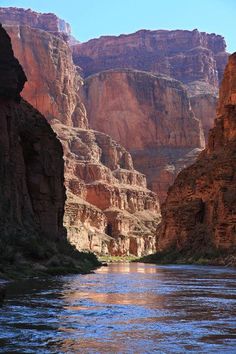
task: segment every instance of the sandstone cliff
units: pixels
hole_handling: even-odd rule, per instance
[[[128,68],[158,73],[162,73],[183,82],[191,88],[199,92],[203,84],[208,84],[213,91],[217,90],[219,81],[222,79],[223,70],[227,60],[227,55],[225,51],[226,46],[223,37],[215,34],[209,34],[195,30],[191,31],[179,30],[172,31],[164,30],[148,31],[150,30],[141,30],[132,34],[116,36],[104,36],[97,39],[93,39],[85,43],[78,44],[73,46],[73,55],[75,63],[82,67],[86,76],[109,69],[120,68]]]
[[[152,253],[156,249],[155,238],[155,230],[160,221],[160,211],[156,195],[147,189],[145,176],[134,170],[131,157],[127,151],[108,136],[102,133],[93,130],[68,127],[58,122],[54,122],[53,127],[63,144],[66,167],[65,174],[68,198],[66,203],[65,222],[68,232],[69,241],[81,250],[90,250],[99,254],[126,255],[132,254],[141,255]]]
[[[134,160],[135,167],[147,176],[148,186],[157,193],[160,198],[164,200],[168,188],[173,182],[178,172],[192,162],[197,153],[205,146],[205,141],[201,123],[193,114],[187,94],[182,84],[178,81],[162,75],[158,75],[129,69],[117,69],[99,73],[86,79],[83,88],[83,100],[87,110],[89,122],[94,129],[107,133],[129,150]]]
[[[158,249],[164,251],[172,249],[192,253],[198,252],[201,255],[212,250],[224,251],[235,254],[236,240],[236,52],[229,58],[220,92],[218,116],[215,122],[214,128],[211,130],[207,147],[201,154],[194,164],[181,172],[178,176],[174,184],[169,190],[167,199],[162,209],[163,219],[160,235],[158,239]]]
[[[142,30],[132,34],[116,36],[105,36],[72,46],[74,62],[81,66],[87,79],[85,81],[85,102],[87,107],[89,124],[95,129],[100,129],[119,141],[130,151],[134,160],[135,167],[147,175],[148,186],[157,193],[162,201],[165,199],[168,188],[173,182],[175,177],[181,169],[189,165],[194,161],[200,150],[204,146],[201,128],[196,131],[196,122],[192,125],[192,113],[201,123],[205,137],[207,141],[209,129],[213,127],[219,85],[228,55],[225,51],[225,42],[221,36],[197,31],[185,31],[181,30],[173,31],[162,30],[152,31]],[[189,99],[180,100],[178,104],[173,104],[170,98],[173,94],[173,87],[169,93],[167,87],[163,96],[153,75],[161,74],[165,75],[168,88],[173,79],[180,81],[184,86]],[[148,72],[139,75],[135,74],[135,70]],[[194,136],[193,141],[189,144],[184,137],[190,140]],[[183,89],[175,89],[182,95]],[[196,143],[196,138],[202,143]],[[181,138],[183,143],[178,144]],[[187,122],[190,126],[183,125]],[[96,90],[102,90],[101,94]],[[162,108],[161,118],[159,119]]]
[[[20,65],[13,55],[9,38],[5,31],[0,27],[1,54],[0,61],[1,80],[0,84],[1,108],[1,193],[1,236],[22,232],[39,231],[51,238],[59,238],[63,231],[62,222],[63,218],[65,195],[63,183],[63,162],[61,145],[49,125],[41,115],[28,104],[20,99],[20,93],[26,80],[25,75]]]
[[[22,8],[10,7],[2,7],[0,10],[0,22],[6,25],[19,25],[28,26],[32,28],[36,28],[44,30],[50,32],[58,33],[62,33],[67,35],[71,35],[71,30],[70,25],[63,20],[59,18],[53,13],[47,13],[47,14],[35,12],[30,9],[26,10]]]
[[[23,91],[23,96],[38,108],[46,117],[56,132],[63,145],[65,162],[65,182],[67,189],[67,198],[65,211],[64,223],[68,231],[68,238],[80,250],[90,250],[98,253],[125,254],[132,253],[138,255],[146,254],[155,251],[155,229],[160,220],[159,204],[154,193],[147,189],[145,176],[133,169],[132,158],[128,152],[107,135],[87,129],[86,112],[80,98],[82,80],[73,64],[70,50],[66,42],[51,32],[47,32],[37,28],[15,25],[5,26],[12,39],[14,49],[23,66],[29,80],[28,84]]]
[[[52,274],[70,272],[84,272],[96,267],[99,263],[94,256],[77,252],[66,240],[66,231],[63,225],[63,219],[65,200],[64,173],[64,166],[62,146],[52,129],[43,116],[29,104],[21,98],[20,94],[26,81],[26,77],[18,61],[14,56],[11,45],[10,38],[0,24],[0,146],[0,231],[0,275],[14,277],[31,276],[48,273]]]
[[[83,128],[87,126],[86,112],[80,98],[79,91],[82,81],[72,61],[70,49],[65,41],[51,33],[39,29],[26,26],[13,25],[9,26],[4,24],[4,26],[11,38],[15,55],[20,60],[28,78],[27,82],[22,93],[23,97],[41,112],[49,121],[55,117],[68,126],[79,126]]]
[[[56,254],[56,243],[64,239],[65,233],[63,225],[63,219],[65,196],[64,179],[63,175],[64,167],[61,145],[55,134],[43,116],[29,104],[21,99],[20,94],[27,79],[18,61],[13,54],[9,36],[0,25],[0,143],[1,147],[0,156],[0,238],[0,250],[1,256],[0,272],[11,266],[20,268],[19,258],[26,267],[26,258],[42,259],[51,257],[45,253]],[[45,245],[48,241],[54,247],[54,251],[48,246],[47,252]],[[41,247],[40,256],[36,247]]]

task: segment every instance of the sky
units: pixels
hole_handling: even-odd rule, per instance
[[[81,42],[104,35],[118,35],[124,33],[131,33],[141,29],[184,29],[191,30],[196,28],[201,31],[219,34],[225,37],[228,52],[233,53],[236,49],[236,0],[0,0],[0,6],[11,6],[29,8],[41,12],[53,12],[61,18],[69,22],[72,28],[72,34]]]

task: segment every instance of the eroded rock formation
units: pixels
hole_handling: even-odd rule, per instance
[[[32,28],[37,28],[48,32],[61,33],[68,35],[71,35],[71,30],[70,25],[63,20],[59,18],[53,13],[47,13],[47,14],[35,12],[30,9],[26,9],[13,7],[8,8],[2,7],[0,10],[0,22],[6,25],[19,25],[28,26]]]
[[[0,157],[0,193],[1,197],[0,210],[0,228],[1,240],[21,236],[40,235],[54,240],[63,236],[63,218],[65,195],[63,172],[64,170],[61,145],[52,129],[41,114],[26,102],[20,99],[20,93],[27,79],[18,61],[14,57],[9,37],[0,24],[0,125],[0,142],[1,146]]]
[[[29,80],[26,84],[22,93],[23,97],[41,112],[49,121],[55,117],[68,126],[79,126],[83,128],[87,126],[87,122],[86,113],[83,104],[80,99],[79,91],[82,81],[72,61],[71,54],[67,42],[51,33],[39,29],[26,26],[13,25],[9,26],[4,24],[4,26],[11,38],[15,55],[20,60]]]
[[[155,229],[160,220],[159,206],[156,195],[146,188],[146,177],[134,170],[131,156],[125,149],[105,134],[90,130],[87,128],[86,112],[80,98],[82,80],[73,64],[68,43],[51,32],[47,32],[40,29],[17,25],[5,26],[12,39],[14,49],[23,66],[29,81],[23,92],[23,96],[43,112],[63,144],[65,163],[65,181],[67,189],[67,198],[65,211],[64,223],[67,228],[70,241],[80,250],[90,250],[99,253],[108,253],[122,255],[130,253],[140,255],[155,252]]]
[[[204,144],[201,127],[196,133],[196,120],[192,127],[192,112],[200,120],[206,140],[214,121],[218,89],[228,55],[225,51],[225,42],[221,36],[197,31],[172,31],[162,30],[152,31],[142,30],[132,34],[116,36],[105,36],[72,46],[74,62],[82,67],[86,78],[85,93],[89,124],[95,129],[100,129],[122,143],[131,153],[134,160],[135,167],[147,175],[148,186],[157,192],[163,202],[168,188],[173,182],[175,177],[180,170],[193,162]],[[181,100],[176,105],[172,98],[173,88],[168,92],[172,79],[168,81],[167,77],[178,80],[184,85],[191,104],[191,111],[187,99]],[[166,80],[165,97],[158,88],[158,78],[154,79],[154,75],[165,74]],[[176,85],[176,92],[183,96],[183,88],[178,89]],[[135,70],[146,71],[142,74],[135,74]],[[195,136],[189,146],[186,140],[190,139]],[[189,124],[188,128],[183,126],[183,122]],[[102,95],[97,91],[102,89]],[[202,142],[196,144],[196,139]]]
[[[127,69],[116,69],[99,73],[86,79],[83,88],[83,96],[91,126],[110,135],[129,150],[134,160],[135,167],[147,176],[149,188],[156,192],[163,201],[168,188],[173,182],[178,172],[192,162],[197,153],[206,146],[201,123],[193,114],[186,91],[180,82],[165,76]]]
[[[210,132],[208,145],[194,164],[181,172],[178,176],[174,184],[169,190],[167,199],[162,209],[163,219],[160,235],[158,239],[158,250],[164,250],[175,249],[179,251],[185,250],[191,253],[197,252],[204,254],[204,251],[211,249],[225,250],[228,252],[234,252],[236,245],[236,53],[230,56],[224,75],[224,78],[221,86],[218,113],[214,127]]]
[[[217,90],[219,81],[222,77],[223,72],[227,59],[227,55],[225,51],[226,46],[223,37],[215,34],[209,34],[195,30],[191,31],[179,30],[172,31],[164,30],[148,31],[150,30],[141,30],[132,34],[116,36],[104,36],[97,39],[93,39],[85,43],[78,44],[73,46],[73,55],[75,63],[82,67],[86,76],[100,72],[108,69],[123,68],[128,68],[147,71],[155,73],[162,73],[184,83],[194,90],[199,92],[205,84],[212,86],[212,90]]]
[[[160,220],[160,210],[156,195],[146,188],[146,180],[145,176],[134,170],[131,156],[127,151],[108,136],[102,133],[93,130],[68,127],[58,122],[54,122],[53,127],[63,144],[66,167],[65,175],[68,197],[66,205],[65,222],[70,240],[78,249],[89,250],[100,254],[127,255],[131,254],[140,255],[152,253],[156,249],[155,238],[155,230]]]

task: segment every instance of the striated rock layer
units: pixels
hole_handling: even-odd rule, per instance
[[[12,25],[13,26],[4,25],[4,26],[11,38],[15,55],[20,60],[29,80],[26,84],[22,93],[23,97],[41,112],[46,117],[48,121],[56,117],[62,122],[68,126],[79,126],[83,128],[87,126],[87,121],[85,109],[79,95],[79,91],[82,81],[72,61],[70,50],[67,43],[53,34],[39,29],[26,26]]]
[[[217,89],[219,81],[222,79],[223,70],[227,60],[226,46],[223,37],[215,34],[209,34],[195,30],[191,31],[183,30],[176,30],[172,31],[164,30],[140,30],[138,32],[126,35],[114,36],[103,36],[97,39],[93,39],[85,43],[78,44],[73,46],[73,55],[75,63],[82,67],[86,76],[100,72],[108,69],[123,68],[128,68],[146,71],[156,73],[162,73],[183,82],[198,93],[205,84],[212,86],[212,90]]]
[[[70,241],[80,250],[90,250],[99,254],[126,255],[132,254],[139,255],[149,254],[156,250],[155,231],[160,219],[159,203],[155,194],[146,188],[146,180],[145,176],[134,170],[131,157],[127,151],[108,136],[97,131],[68,127],[58,122],[54,122],[53,127],[63,144],[66,167],[65,175],[68,199],[66,204],[65,223]]]
[[[35,12],[30,9],[26,9],[13,7],[2,7],[0,10],[0,22],[6,25],[20,25],[27,26],[44,30],[50,32],[61,33],[69,35],[71,34],[71,30],[70,25],[63,20],[57,17],[55,14],[51,13],[44,14]]]
[[[83,69],[85,77],[85,93],[89,124],[95,129],[100,129],[119,141],[130,151],[134,160],[135,167],[147,175],[148,186],[157,193],[164,202],[168,188],[180,170],[194,162],[196,157],[203,146],[202,130],[207,141],[209,129],[213,127],[219,83],[221,79],[228,55],[225,51],[226,46],[223,37],[215,34],[209,34],[195,30],[191,31],[178,30],[174,31],[161,30],[153,31],[141,30],[132,34],[116,36],[105,36],[72,46],[74,62]],[[183,84],[186,90],[183,95],[183,87],[179,88],[175,87],[176,95],[182,96],[187,94],[189,98],[181,99],[176,103],[171,86],[171,80],[177,84],[177,80]],[[192,113],[200,121],[202,126],[196,132],[196,120],[193,124]],[[166,83],[163,95],[161,89],[161,81]],[[160,74],[165,75],[166,79],[161,80]]]
[[[65,195],[63,172],[64,168],[61,145],[54,132],[41,114],[26,102],[20,99],[20,93],[23,88],[26,78],[18,60],[14,58],[9,37],[0,24],[0,143],[1,147],[0,154],[0,193],[1,197],[0,206],[0,223],[1,247],[7,240],[10,244],[12,239],[20,240],[21,237],[25,236],[32,240],[34,236],[44,237],[53,240],[60,239],[64,233],[63,222]]]
[[[68,45],[65,41],[51,33],[39,29],[24,26],[6,25],[6,29],[12,38],[14,50],[21,61],[29,80],[28,86],[23,90],[23,96],[43,112],[57,134],[63,145],[65,162],[65,182],[67,189],[67,198],[65,210],[64,224],[67,228],[70,241],[80,250],[90,250],[102,254],[107,253],[119,255],[133,254],[138,255],[148,254],[155,251],[155,229],[160,220],[159,204],[156,195],[146,188],[146,177],[134,170],[131,156],[126,150],[107,135],[87,129],[86,112],[80,98],[80,90],[82,81],[74,66]]]
[[[127,69],[120,70],[116,69],[99,73],[86,79],[83,88],[83,100],[86,106],[89,121],[92,127],[108,134],[128,149],[131,153],[134,160],[135,167],[147,176],[149,188],[156,192],[163,201],[168,188],[173,182],[178,172],[192,162],[199,151],[205,147],[205,141],[201,123],[193,114],[186,91],[180,82],[165,76]]]
[[[220,91],[218,115],[214,127],[210,132],[208,145],[194,164],[181,172],[178,176],[174,184],[169,190],[167,199],[163,207],[163,220],[160,235],[158,239],[158,250],[164,251],[174,248],[178,251],[187,250],[193,253],[197,251],[201,253],[205,250],[213,249],[224,250],[230,253],[235,251],[236,247],[236,52],[229,57]]]

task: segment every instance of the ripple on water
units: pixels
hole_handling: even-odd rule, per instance
[[[6,301],[0,312],[0,353],[136,353],[235,353],[236,341],[235,327],[236,309],[236,270],[216,267],[182,266],[160,266],[140,264],[129,264],[112,264],[107,267],[102,267],[93,274],[65,276],[48,279],[36,279],[9,285]]]

